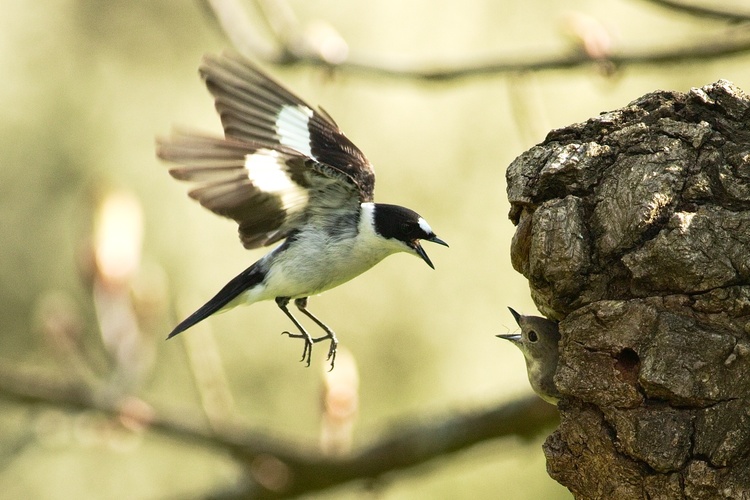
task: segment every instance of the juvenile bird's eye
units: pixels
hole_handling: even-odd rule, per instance
[[[532,330],[531,329],[528,333],[528,338],[530,342],[535,342],[538,340],[538,336],[536,332]]]

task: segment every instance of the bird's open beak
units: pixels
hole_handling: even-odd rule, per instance
[[[520,327],[520,321],[521,315],[513,309],[510,307],[508,307],[509,310],[513,316],[516,322]]]
[[[508,340],[514,343],[520,342],[522,338],[522,333],[513,333],[511,334],[500,334],[495,336],[502,339]],[[516,322],[520,325],[520,321],[521,315],[512,308],[508,307],[509,310],[513,316]]]
[[[412,247],[419,256],[434,270],[434,266],[427,254],[422,247],[419,240],[415,240],[412,245]],[[425,240],[442,245],[448,247],[448,244],[436,236],[433,236]]]
[[[508,340],[514,343],[518,342],[521,340],[522,336],[519,332],[514,334],[499,334],[495,336],[502,339]]]

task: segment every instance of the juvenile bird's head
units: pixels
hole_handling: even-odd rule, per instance
[[[498,337],[510,341],[520,349],[525,358],[529,380],[533,390],[541,397],[552,404],[556,404],[561,395],[555,385],[553,378],[557,368],[559,356],[558,346],[560,339],[560,335],[557,323],[542,317],[521,315],[511,308],[508,308],[522,331],[520,333],[495,335]]]
[[[427,222],[419,214],[405,207],[387,204],[374,204],[373,225],[377,235],[398,245],[400,250],[416,255],[424,260],[434,270],[434,266],[419,242],[423,240],[432,242],[445,246],[449,245],[436,236]]]

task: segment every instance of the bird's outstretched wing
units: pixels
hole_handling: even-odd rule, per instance
[[[215,138],[193,133],[176,132],[170,138],[157,140],[157,153],[160,158],[182,165],[169,171],[177,179],[198,183],[189,195],[215,213],[238,221],[241,241],[246,248],[253,248],[273,243],[285,237],[305,222],[311,214],[330,209],[354,208],[361,202],[372,201],[374,188],[374,170],[364,155],[340,130],[327,113],[315,110],[238,54],[229,53],[218,56],[205,56],[200,72],[214,98],[226,138]]]

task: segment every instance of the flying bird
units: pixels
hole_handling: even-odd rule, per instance
[[[393,253],[406,252],[417,256],[435,268],[419,241],[423,240],[447,246],[433,231],[425,219],[412,210],[398,205],[375,203],[373,198],[375,177],[373,166],[364,155],[343,133],[328,113],[311,107],[238,54],[205,55],[199,71],[213,97],[224,129],[224,138],[181,132],[157,141],[157,156],[180,166],[169,169],[173,178],[198,184],[188,194],[207,209],[238,222],[240,239],[246,250],[279,243],[272,250],[228,282],[216,295],[175,327],[167,338],[173,337],[213,314],[239,305],[272,299],[295,326],[296,331],[282,333],[304,341],[302,359],[309,367],[313,345],[329,339],[328,359],[333,369],[338,342],[335,332],[308,310],[308,297],[326,291],[353,279]],[[288,309],[290,301],[325,333],[314,338]]]

